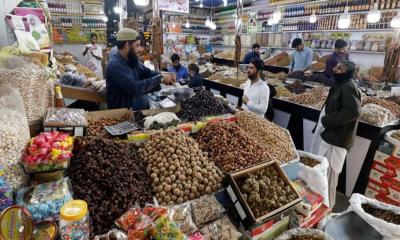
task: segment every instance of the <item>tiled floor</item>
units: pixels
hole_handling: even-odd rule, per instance
[[[339,192],[337,192],[336,197],[336,203],[333,209],[333,212],[336,213],[340,213],[346,210],[348,210],[347,209],[349,205],[349,198],[345,195]]]

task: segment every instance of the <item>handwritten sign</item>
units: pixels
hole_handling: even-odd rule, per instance
[[[189,0],[162,0],[164,1],[159,1],[159,9],[165,11],[175,12],[184,13],[189,13]]]

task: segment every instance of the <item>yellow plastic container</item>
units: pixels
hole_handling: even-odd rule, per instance
[[[71,200],[64,205],[61,209],[60,214],[60,222],[59,226],[62,240],[77,239],[89,239],[90,229],[89,222],[89,216],[88,207],[86,202],[82,200]]]

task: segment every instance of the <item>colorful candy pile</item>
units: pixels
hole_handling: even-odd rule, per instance
[[[13,204],[13,192],[10,186],[7,182],[3,177],[4,173],[4,169],[2,165],[0,165],[0,211]]]
[[[31,139],[30,144],[27,150],[27,154],[23,157],[23,164],[27,172],[39,172],[55,170],[64,169],[68,168],[69,160],[72,156],[73,138],[67,134],[58,132],[45,132]]]

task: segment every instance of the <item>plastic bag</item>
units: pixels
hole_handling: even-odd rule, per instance
[[[176,224],[171,221],[165,216],[161,216],[155,220],[155,227],[151,232],[151,237],[156,240],[168,240],[172,239],[177,240],[183,240],[185,239],[185,235],[180,231]]]
[[[184,234],[188,235],[192,234],[198,230],[196,226],[193,221],[191,214],[191,209],[190,204],[191,203],[187,202],[179,205],[175,205],[169,208],[168,213],[168,215],[171,221],[175,222],[179,228]]]
[[[57,181],[41,184],[20,189],[16,194],[16,204],[23,206],[27,208],[31,214],[34,221],[39,221],[55,215],[58,215],[62,206],[67,202],[73,198],[71,184],[69,178],[64,178],[64,179]]]
[[[176,115],[175,113],[169,112],[165,112],[152,116],[146,117],[145,120],[144,125],[145,129],[151,129],[155,127],[160,126],[161,129],[163,126],[167,126],[171,124],[174,125],[178,124],[180,121],[180,120]]]
[[[393,124],[398,120],[396,116],[389,110],[378,105],[374,104],[367,104],[362,107],[361,112],[360,120],[364,121],[371,124],[378,126],[383,126]]]
[[[0,211],[12,205],[13,205],[13,192],[11,187],[8,183],[3,177],[4,173],[4,169],[2,165],[0,165]]]
[[[388,239],[400,239],[400,225],[398,225],[384,221],[384,220],[377,218],[365,212],[363,208],[362,209],[362,204],[366,204],[370,205],[375,208],[392,211],[394,213],[400,215],[400,207],[398,207],[380,202],[377,200],[368,198],[360,194],[354,193],[351,197],[349,201],[350,205],[348,210],[352,210],[356,213],[373,227],[383,236]]]
[[[126,234],[123,231],[115,229],[113,229],[108,232],[108,233],[97,236],[94,237],[94,240],[128,240],[128,238]]]
[[[317,229],[300,228],[296,228],[287,231],[278,236],[275,240],[291,240],[293,237],[298,236],[310,236],[321,237],[321,239],[328,240],[333,240],[333,238],[332,238],[322,231]]]
[[[388,131],[385,135],[384,137],[386,141],[390,142],[391,143],[396,146],[400,146],[400,130],[391,130],[393,131]],[[393,137],[394,134],[397,137]]]
[[[87,121],[85,111],[84,109],[62,108],[58,108],[50,107],[47,112],[46,117],[44,121],[44,125],[58,123],[56,124],[61,124],[64,126],[85,126],[87,125]]]
[[[320,194],[324,199],[324,204],[329,207],[329,201],[328,182],[327,173],[329,165],[328,160],[324,157],[301,151],[298,151],[300,157],[307,157],[318,161],[321,163],[311,168],[309,166],[302,164],[300,161],[299,166],[298,177],[306,182],[307,186],[312,190]]]
[[[21,96],[18,90],[10,88],[0,88],[0,108],[1,112],[0,117],[0,162],[5,166],[18,163],[21,159],[29,141],[30,135],[27,119]]]
[[[125,213],[116,221],[116,225],[126,231],[130,230],[139,231],[150,228],[154,226],[153,222],[151,218],[142,212],[141,207],[137,205],[129,210]]]
[[[192,201],[191,200],[191,205],[192,213],[195,223],[197,227],[200,227],[208,222],[209,222],[222,217],[225,211],[225,210],[222,205],[218,202],[214,195],[206,195],[199,198]]]
[[[207,225],[201,229],[201,233],[202,233],[205,240],[237,240],[241,238],[242,234],[236,230],[235,226],[231,223],[230,219],[226,216],[224,216],[224,217],[213,222]]]

